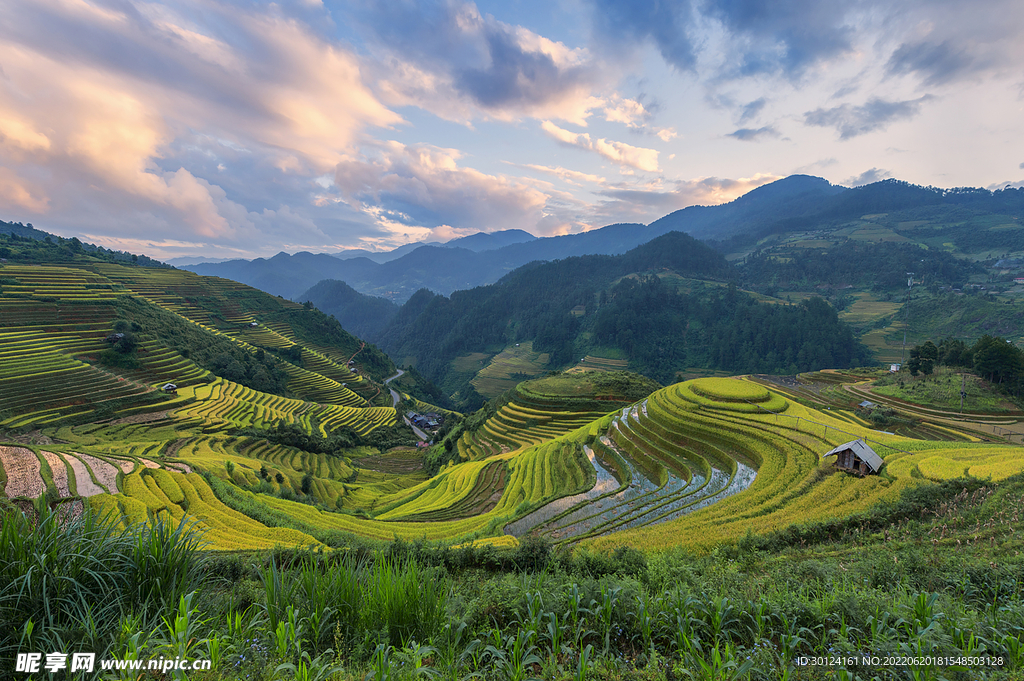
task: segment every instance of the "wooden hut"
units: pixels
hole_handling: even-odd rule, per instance
[[[823,455],[823,457],[836,456],[834,465],[837,469],[856,474],[862,477],[869,474],[877,474],[884,463],[883,459],[860,438],[840,445]]]

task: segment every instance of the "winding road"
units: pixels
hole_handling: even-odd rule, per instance
[[[413,425],[409,419],[404,415],[401,415],[404,421],[423,442],[431,442],[431,436]],[[388,387],[393,400],[393,406],[396,406],[401,399],[400,395],[395,389]],[[384,381],[385,385],[387,385],[393,380],[403,375],[405,372],[399,369],[397,373]]]

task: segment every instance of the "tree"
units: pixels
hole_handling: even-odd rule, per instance
[[[972,350],[974,358],[974,367],[977,372],[992,381],[997,381],[1001,383],[1019,379],[1024,368],[1024,359],[1020,350],[1011,343],[1002,338],[985,335],[977,341]]]
[[[938,358],[938,350],[934,343],[929,340],[920,346],[920,367],[923,374],[930,375],[933,371],[934,365]]]

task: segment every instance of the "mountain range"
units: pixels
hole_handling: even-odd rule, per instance
[[[316,283],[327,278],[344,281],[358,292],[385,297],[401,304],[422,287],[444,295],[496,281],[509,272],[534,260],[546,261],[591,254],[618,255],[671,231],[683,231],[701,239],[725,239],[739,232],[759,229],[779,220],[803,215],[820,208],[828,199],[848,190],[817,177],[795,175],[761,187],[730,203],[719,206],[693,206],[672,213],[648,225],[629,223],[614,224],[584,233],[537,238],[522,230],[476,234],[442,244],[410,244],[381,255],[350,250],[340,254],[280,253],[268,259],[236,260],[219,263],[182,266],[197,273],[229,278],[287,298],[296,299]]]

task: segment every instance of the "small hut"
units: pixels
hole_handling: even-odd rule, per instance
[[[869,474],[877,474],[884,463],[883,459],[860,438],[840,445],[822,456],[823,458],[835,455],[836,459],[834,466],[838,469],[855,474],[862,477]]]
[[[176,384],[168,383],[162,386],[161,390],[167,393],[172,393],[176,394],[177,387]]]

